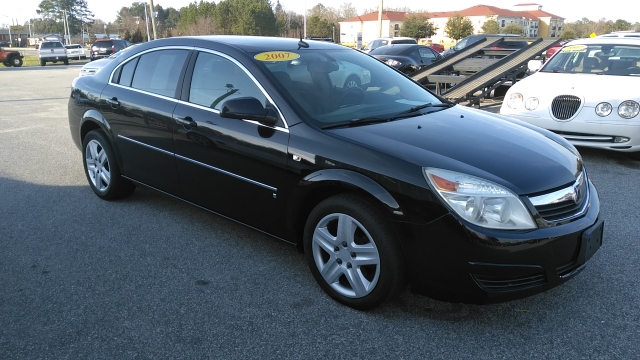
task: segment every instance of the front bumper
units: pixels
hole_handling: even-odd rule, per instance
[[[483,304],[507,301],[530,296],[547,290],[565,282],[580,272],[601,243],[603,222],[599,218],[599,200],[594,186],[589,182],[590,199],[587,212],[581,217],[569,223],[527,232],[511,232],[477,228],[464,224],[450,213],[426,225],[404,225],[405,242],[404,247],[412,292],[443,301]]]
[[[575,117],[568,121],[556,121],[549,116],[547,109],[526,112],[512,109],[503,104],[500,114],[520,120],[557,133],[562,136],[575,146],[579,146],[611,150],[623,152],[635,152],[640,151],[640,115],[630,119],[623,119],[615,114],[608,115],[614,119],[598,118],[592,107],[583,107]],[[616,138],[627,137],[629,141],[615,142]]]

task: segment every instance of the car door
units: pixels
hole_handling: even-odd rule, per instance
[[[131,59],[117,68],[101,95],[101,110],[110,127],[120,158],[120,163],[124,175],[158,189],[173,194],[178,193],[179,185],[174,156],[173,137],[174,122],[172,117],[177,101],[176,94],[180,89],[178,84],[185,69],[190,50],[186,49],[163,49],[144,53]]]
[[[226,100],[241,97],[254,97],[261,101],[263,105],[273,107],[274,115],[278,113],[266,93],[249,72],[236,61],[225,54],[201,51],[193,60],[188,73],[193,74],[186,78],[181,101],[174,111],[174,135],[175,153],[181,188],[181,196],[189,201],[267,232],[277,235],[284,235],[284,185],[287,175],[286,166],[289,132],[281,116],[278,124],[272,128],[254,121],[224,118],[220,117],[220,110]]]

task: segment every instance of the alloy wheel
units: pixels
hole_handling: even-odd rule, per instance
[[[361,223],[349,215],[338,213],[334,213],[326,216],[316,225],[312,240],[312,250],[315,263],[322,277],[331,288],[341,295],[352,298],[361,298],[372,292],[377,284],[380,274],[380,256],[377,248],[371,236]]]
[[[106,191],[110,184],[111,180],[110,164],[105,150],[99,142],[95,140],[91,140],[87,145],[85,151],[86,162],[88,175],[91,182],[96,189],[100,191]]]

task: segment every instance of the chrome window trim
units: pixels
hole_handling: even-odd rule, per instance
[[[118,138],[146,147],[150,149],[155,150],[160,152],[204,167],[221,173],[262,187],[270,190],[277,193],[277,188],[270,186],[248,178],[242,176],[219,168],[211,166],[193,159],[176,154],[136,140],[120,135],[118,135]]]
[[[275,108],[284,124],[284,127],[278,126],[269,127],[256,121],[242,119],[243,121],[284,132],[289,134],[289,126],[283,114],[278,106],[264,88],[250,72],[239,62],[228,55],[214,50],[197,47],[187,46],[164,46],[143,51],[129,58],[114,68],[109,76],[108,85],[130,90],[182,104],[190,106],[220,114],[219,110],[214,109],[179,99],[134,88],[117,84],[112,81],[114,73],[121,67],[133,59],[153,51],[172,49],[178,49],[192,51],[198,51],[210,53],[214,55],[220,56],[232,62],[245,72],[254,83],[260,90],[266,98]]]

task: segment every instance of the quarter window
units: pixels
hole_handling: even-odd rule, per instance
[[[196,61],[192,78],[189,95],[189,102],[218,110],[220,110],[224,102],[229,99],[241,97],[253,97],[257,99],[266,107],[266,98],[255,83],[241,68],[231,61],[223,57],[208,53],[200,52]]]
[[[188,54],[188,50],[161,50],[142,55],[138,61],[138,65],[135,70],[131,84],[131,87],[142,90],[174,98],[180,74]]]

